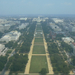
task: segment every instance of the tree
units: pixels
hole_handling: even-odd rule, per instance
[[[14,42],[13,41],[9,41],[6,45],[5,43],[5,47],[11,48],[13,46]]]
[[[41,73],[40,71],[41,75],[46,75],[47,71],[46,72],[46,68],[42,68]]]

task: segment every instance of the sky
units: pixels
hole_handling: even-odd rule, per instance
[[[9,15],[24,14],[75,14],[75,0],[0,0],[0,15]]]

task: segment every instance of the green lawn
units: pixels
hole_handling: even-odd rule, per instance
[[[37,27],[36,30],[42,30],[42,27]]]
[[[39,25],[41,25],[41,23],[37,23],[37,27]]]
[[[33,54],[45,54],[45,50],[44,45],[34,45],[33,50]]]
[[[42,33],[41,35],[42,32],[37,32],[36,36],[34,37],[43,37]]]
[[[42,30],[36,30],[36,32],[42,32]]]
[[[43,42],[43,38],[35,38],[35,41],[33,42]]]
[[[30,68],[30,73],[39,73],[40,72],[42,68],[46,68],[46,69],[48,73],[48,68],[46,56],[32,56]]]

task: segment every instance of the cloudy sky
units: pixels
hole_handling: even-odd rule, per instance
[[[75,14],[75,0],[0,0],[0,15],[8,15],[23,14]]]

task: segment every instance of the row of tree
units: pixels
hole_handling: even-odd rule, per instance
[[[35,26],[36,26],[36,23],[35,22],[31,24],[28,25],[27,27],[21,30],[16,29],[23,34],[20,36],[19,40],[17,42],[13,42],[12,41],[6,44],[7,47],[11,48],[12,47],[12,48],[15,48],[15,52],[17,53],[19,51],[19,54],[16,54],[10,58],[8,64],[7,64],[7,70],[10,69],[10,75],[11,73],[15,72],[15,73],[18,73],[18,72],[24,72],[25,69],[25,67],[28,60],[28,55],[24,55],[23,57],[22,53],[28,53],[30,50],[31,43],[34,36]],[[20,44],[18,44],[19,41],[23,41]],[[21,44],[23,42],[23,44]],[[10,45],[9,44],[10,44]],[[15,46],[14,46],[15,45]],[[19,55],[20,54],[20,55]]]
[[[36,28],[36,23],[35,22],[31,24],[30,24],[28,28],[30,29],[25,28],[27,29],[23,31],[22,32],[22,36],[21,34],[20,40],[24,41],[23,42],[22,46],[20,48],[20,46],[16,48],[16,52],[18,49],[20,53],[28,53],[30,50],[31,43],[34,36],[35,26]]]
[[[47,43],[48,41],[47,45],[48,47],[48,51],[50,55],[51,61],[53,68],[54,73],[57,74],[61,73],[61,74],[65,75],[69,74],[69,72],[71,68],[70,66],[66,64],[63,58],[59,52],[58,47],[56,43],[50,42],[50,38],[51,37],[47,38],[47,34],[50,34],[50,30],[53,30],[51,29],[50,28],[47,23],[48,22],[43,22],[42,25],[43,30],[45,37]],[[58,35],[57,37],[59,37],[60,36],[60,37],[64,35]]]
[[[58,50],[57,45],[55,43],[51,43],[53,44],[48,45],[48,50],[50,55],[51,61],[53,68],[54,73],[58,74],[59,73],[66,74],[67,75],[69,72],[71,68],[70,66],[65,63],[61,55]]]
[[[10,41],[4,45],[6,46],[4,47],[12,48],[12,49],[16,48],[17,44],[17,42],[11,41]]]
[[[66,49],[66,52],[72,53],[73,52],[73,48],[71,46],[64,42],[61,42],[61,46],[65,51]]]
[[[28,55],[19,54],[21,55],[17,54],[13,55],[15,56],[10,57],[9,61],[7,65],[7,68],[5,69],[10,69],[10,72],[13,73],[24,72],[25,67],[28,61]]]
[[[0,56],[0,71],[2,71],[4,67],[4,65],[5,65],[7,61],[7,57],[5,56]]]

